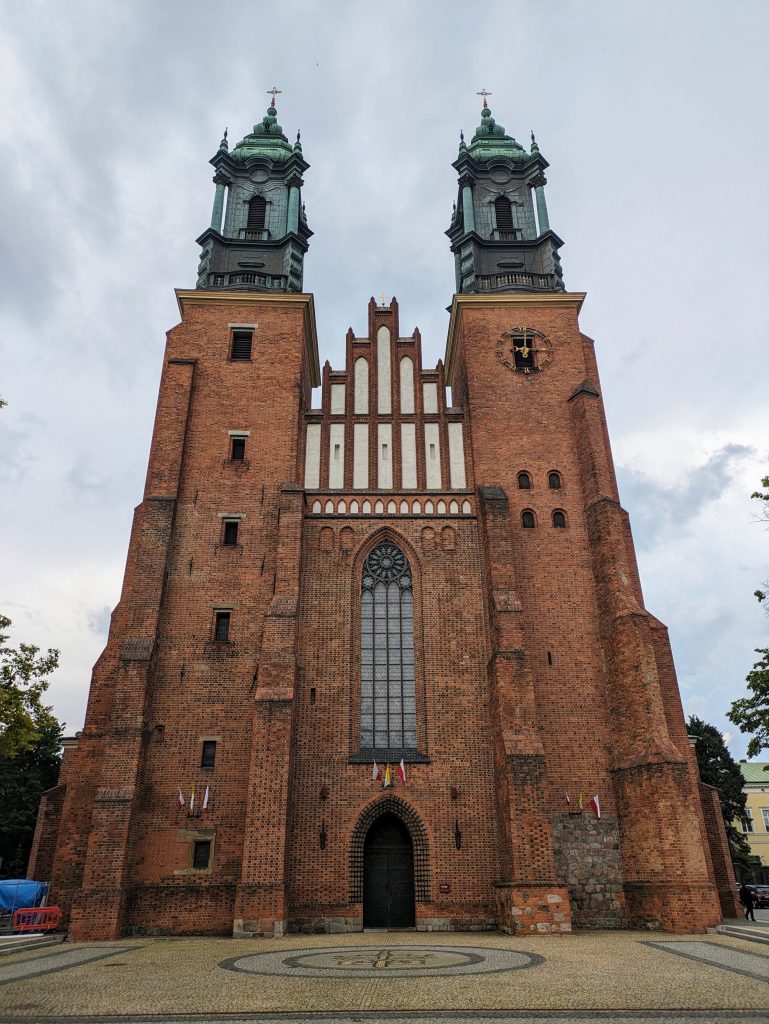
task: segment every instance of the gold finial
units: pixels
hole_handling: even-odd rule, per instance
[[[380,298],[380,307],[384,307],[386,304],[386,295],[381,293]]]
[[[483,96],[483,107],[485,110],[488,106],[486,97],[492,95],[492,93],[485,90],[485,88],[480,91],[476,94]]]
[[[272,95],[272,107],[276,108],[275,98],[277,94],[282,94],[282,90],[277,89],[277,87],[273,87],[271,90],[267,90],[267,94]]]

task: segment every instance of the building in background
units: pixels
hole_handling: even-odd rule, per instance
[[[749,845],[751,854],[750,864],[747,868],[742,865],[735,865],[735,869],[739,874],[739,880],[764,884],[769,884],[769,763],[742,761],[738,764],[744,779],[743,791],[746,797],[746,816],[742,822],[742,827]]]
[[[212,225],[202,234],[197,289],[177,291],[181,322],[169,331],[144,498],[136,510],[123,587],[105,651],[95,666],[85,725],[58,789],[44,800],[36,849],[50,851],[52,898],[64,907],[75,939],[111,939],[127,931],[251,935],[409,927],[447,930],[497,928],[520,934],[630,925],[696,932],[736,914],[734,883],[716,792],[701,788],[684,721],[666,628],[644,608],[628,517],[619,501],[593,344],[578,328],[584,294],[567,291],[544,199],[546,161],[533,138],[528,151],[495,122],[485,98],[479,126],[457,156],[458,194],[448,231],[456,278],[444,363],[423,366],[420,331],[402,334],[397,300],[370,299],[364,333],[347,330],[345,365],[320,369],[312,295],[302,292],[303,262],[311,236],[301,196],[306,164],[300,141],[288,143],[273,108],[232,151],[225,136],[216,155]]]

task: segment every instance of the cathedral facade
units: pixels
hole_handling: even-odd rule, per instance
[[[231,150],[225,136],[213,160],[215,191],[211,226],[202,235],[197,288],[177,291],[181,322],[169,331],[144,496],[135,513],[122,594],[92,680],[84,730],[66,753],[60,783],[43,798],[29,874],[50,881],[75,939],[108,939],[128,932],[257,935],[390,928],[565,933],[576,927],[648,927],[699,931],[737,913],[728,850],[715,792],[701,785],[688,739],[666,629],[644,606],[628,518],[619,501],[593,344],[578,328],[584,294],[567,292],[544,195],[546,162],[533,138],[528,151],[496,123],[484,99],[480,126],[455,160],[459,189],[448,233],[457,275],[444,362],[423,367],[420,332],[402,334],[397,301],[369,301],[366,337],[347,332],[345,366],[320,368],[312,294],[303,292],[303,263],[311,235],[300,193],[308,163],[279,126],[275,107]]]

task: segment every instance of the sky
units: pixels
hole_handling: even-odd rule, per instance
[[[341,366],[347,326],[364,336],[369,296],[397,295],[403,334],[421,327],[426,366],[444,355],[454,263],[445,236],[456,191],[455,159],[461,128],[469,137],[480,119],[479,89],[488,89],[493,115],[526,146],[531,128],[549,164],[547,194],[551,225],[566,243],[561,251],[567,288],[587,292],[581,329],[594,338],[623,504],[630,512],[647,607],[669,627],[685,709],[724,730],[734,757],[744,757],[747,740],[725,717],[761,647],[769,647],[769,621],[752,594],[769,575],[769,534],[750,495],[769,471],[767,202],[769,61],[769,5],[762,0],[678,0],[443,2],[192,0],[1,0],[0,5],[0,268],[0,447],[0,610],[13,620],[12,639],[60,649],[62,659],[47,696],[69,735],[82,726],[92,666],[105,644],[109,615],[119,596],[133,508],[141,499],[166,333],[179,320],[173,289],[194,287],[199,249],[194,240],[209,224],[214,189],[209,163],[226,125],[233,145],[261,119],[277,84],[279,120],[290,140],[300,128],[308,170],[303,195],[313,236],[305,264],[305,288],[315,294],[321,359]]]

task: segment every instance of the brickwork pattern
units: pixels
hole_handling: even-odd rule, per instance
[[[716,888],[718,823],[700,804],[666,632],[644,608],[627,515],[619,504],[592,343],[578,331],[579,296],[484,297],[451,315],[454,414],[440,406],[441,431],[451,416],[464,418],[466,480],[477,491],[463,516],[355,514],[341,519],[312,513],[313,494],[301,490],[305,433],[317,363],[310,297],[203,292],[181,293],[182,322],[169,333],[144,499],[136,510],[121,600],[113,616],[107,648],[95,667],[86,721],[63,796],[52,876],[52,898],[71,912],[71,935],[81,939],[114,938],[126,931],[260,935],[361,927],[361,856],[367,828],[386,807],[405,820],[415,845],[417,929],[500,927],[515,934],[560,934],[579,924],[617,923],[685,931],[712,926],[721,915]],[[386,536],[407,553],[413,576],[418,749],[407,758],[407,781],[383,795],[359,742],[361,568],[368,551]],[[519,326],[539,331],[551,341],[554,357],[542,374],[513,373],[498,357],[500,335]],[[395,351],[411,352],[420,370],[418,334],[399,340],[397,302],[383,309],[369,304],[369,338],[387,321]],[[599,793],[605,816],[600,828],[564,819],[564,795]],[[253,323],[252,360],[229,359],[230,325]],[[238,545],[222,545],[224,516],[239,517]],[[215,610],[231,613],[228,640],[213,639]],[[229,460],[231,431],[246,435],[245,460]],[[211,842],[209,867],[192,865],[193,842]],[[217,742],[214,768],[201,765],[202,742]],[[327,390],[337,378],[328,367],[321,420],[328,425]],[[352,436],[352,390],[348,379],[345,425]],[[398,373],[393,371],[393,424],[398,422]],[[564,510],[566,529],[552,527],[552,510]],[[523,528],[522,511],[534,512],[536,528]],[[529,473],[531,488],[518,487],[518,473]],[[348,334],[348,366],[358,341]],[[377,392],[372,360],[370,404]]]

